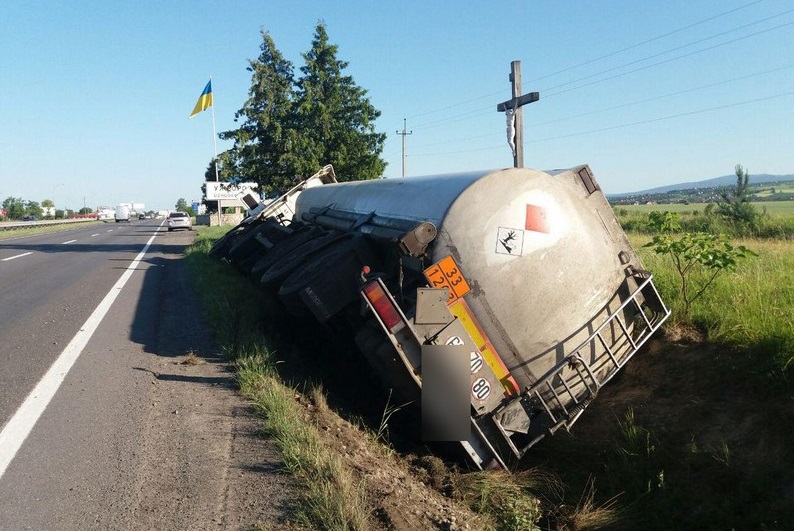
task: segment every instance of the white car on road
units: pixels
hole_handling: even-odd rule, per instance
[[[168,232],[178,229],[183,229],[192,230],[192,221],[190,216],[186,212],[176,211],[169,214],[167,221]]]

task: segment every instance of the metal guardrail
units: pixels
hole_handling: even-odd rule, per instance
[[[0,222],[0,231],[16,230],[21,229],[37,227],[44,227],[68,224],[84,223],[98,221],[93,218],[86,218],[84,219],[70,219],[30,221],[23,222],[19,221]]]

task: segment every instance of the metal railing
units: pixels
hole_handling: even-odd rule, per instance
[[[68,219],[44,220],[21,222],[12,221],[10,222],[0,222],[0,231],[24,229],[28,228],[53,226],[65,224],[70,224],[91,222],[95,222],[98,220],[91,218],[93,219]]]
[[[633,292],[573,351],[523,393],[535,407],[539,406],[540,411],[531,422],[540,424],[545,428],[520,449],[515,446],[509,435],[494,416],[495,423],[517,457],[521,457],[528,449],[548,434],[552,434],[561,428],[570,428],[604,385],[616,375],[619,371],[662,324],[670,314],[652,281],[652,275],[645,271],[636,273],[633,278],[644,279]],[[601,352],[588,363],[583,352],[592,352],[597,350]],[[627,313],[633,316],[633,322],[628,323],[623,319]]]

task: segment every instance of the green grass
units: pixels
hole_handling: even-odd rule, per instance
[[[642,410],[628,409],[611,422],[613,437],[608,441],[580,440],[561,432],[548,442],[546,452],[556,454],[554,472],[524,472],[510,476],[489,472],[458,476],[459,497],[475,510],[493,518],[499,530],[537,529],[540,520],[546,528],[575,530],[596,529],[717,529],[746,528],[773,530],[786,529],[775,520],[788,511],[782,504],[780,476],[767,466],[741,468],[737,463],[751,454],[754,446],[734,447],[735,439],[708,437],[702,432],[732,429],[725,419],[708,417],[714,400],[725,398],[720,394],[704,399],[697,396],[678,396],[675,407],[692,413],[692,432],[679,433],[680,426],[666,425],[664,418],[641,417]],[[677,274],[668,260],[641,246],[651,240],[649,235],[634,233],[629,237],[654,277],[666,303],[674,310],[667,327],[693,326],[702,331],[714,353],[713,363],[699,377],[714,393],[739,393],[747,380],[759,403],[779,403],[782,412],[792,400],[790,379],[794,365],[794,242],[774,239],[735,240],[760,254],[740,262],[736,271],[724,273],[691,310],[691,319],[682,318]],[[187,256],[220,345],[236,363],[241,388],[267,420],[267,430],[282,448],[286,467],[305,486],[296,508],[301,525],[329,529],[364,529],[371,524],[362,484],[355,481],[332,453],[321,458],[317,434],[310,422],[305,422],[293,388],[283,385],[276,374],[259,298],[250,296],[251,283],[227,265],[206,255],[212,241],[223,233],[222,229],[201,229]],[[530,456],[533,462],[543,458],[542,448]],[[785,426],[769,425],[770,430],[786,430]],[[599,422],[611,424],[607,414]],[[762,442],[769,434],[757,433]],[[673,373],[659,377],[677,379]]]
[[[705,212],[705,205],[685,205],[677,204],[621,206],[612,209],[625,232],[651,234],[655,230],[649,222],[649,213],[654,212],[674,212],[680,215],[681,230],[688,232],[704,232],[714,234],[725,234],[735,237],[794,240],[794,201],[778,203],[779,207],[765,212],[759,205],[774,204],[776,203],[753,203],[759,215],[756,225],[751,226],[731,222],[717,215],[710,215]]]
[[[651,249],[642,247],[652,236],[636,232],[628,234],[673,314],[664,327],[671,338],[681,330],[696,329],[706,339],[702,344],[685,338],[680,347],[668,343],[656,356],[664,359],[639,365],[649,372],[633,376],[641,381],[625,385],[618,406],[605,405],[603,396],[582,423],[587,426],[600,413],[599,423],[609,422],[604,413],[612,410],[616,419],[595,433],[611,433],[610,440],[577,439],[577,426],[571,434],[558,434],[540,450],[569,490],[594,485],[596,502],[614,509],[611,519],[595,528],[656,530],[677,529],[790,529],[791,503],[786,493],[791,484],[790,434],[794,391],[794,241],[777,239],[733,239],[731,243],[752,249],[760,256],[739,260],[737,270],[722,273],[685,317],[680,292],[680,279],[668,257],[655,255]],[[792,218],[781,217],[783,223],[792,223]],[[567,529],[591,529],[570,525]]]
[[[772,189],[776,193],[794,194],[794,187],[790,186],[790,183],[785,186],[777,186],[773,187],[765,188],[756,192],[755,191],[755,195],[761,197],[767,197],[773,195]]]
[[[653,211],[664,211],[677,212],[682,214],[703,213],[707,205],[706,203],[692,203],[688,204],[676,203],[677,204],[629,205],[618,205],[613,208],[619,212],[647,214]],[[769,201],[767,202],[756,202],[750,203],[760,212],[764,210],[772,217],[779,218],[794,217],[794,201]]]
[[[707,341],[743,351],[758,358],[759,372],[790,373],[794,366],[794,241],[757,240],[733,240],[734,245],[744,245],[760,256],[739,260],[737,270],[722,272],[702,297],[694,302],[691,311],[691,320],[684,324],[692,324],[705,333]],[[668,257],[655,255],[651,249],[641,247],[651,238],[636,234],[629,237],[640,254],[646,269],[651,270],[664,299],[674,312],[670,324],[682,322],[683,304],[679,287],[680,279]]]

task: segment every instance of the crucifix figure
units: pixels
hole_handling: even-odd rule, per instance
[[[510,82],[511,80],[513,98],[497,105],[497,112],[506,112],[508,143],[512,150],[514,161],[514,167],[523,167],[523,127],[521,106],[525,105],[539,100],[539,92],[532,92],[521,96],[521,76],[520,61],[512,61],[511,66]]]

